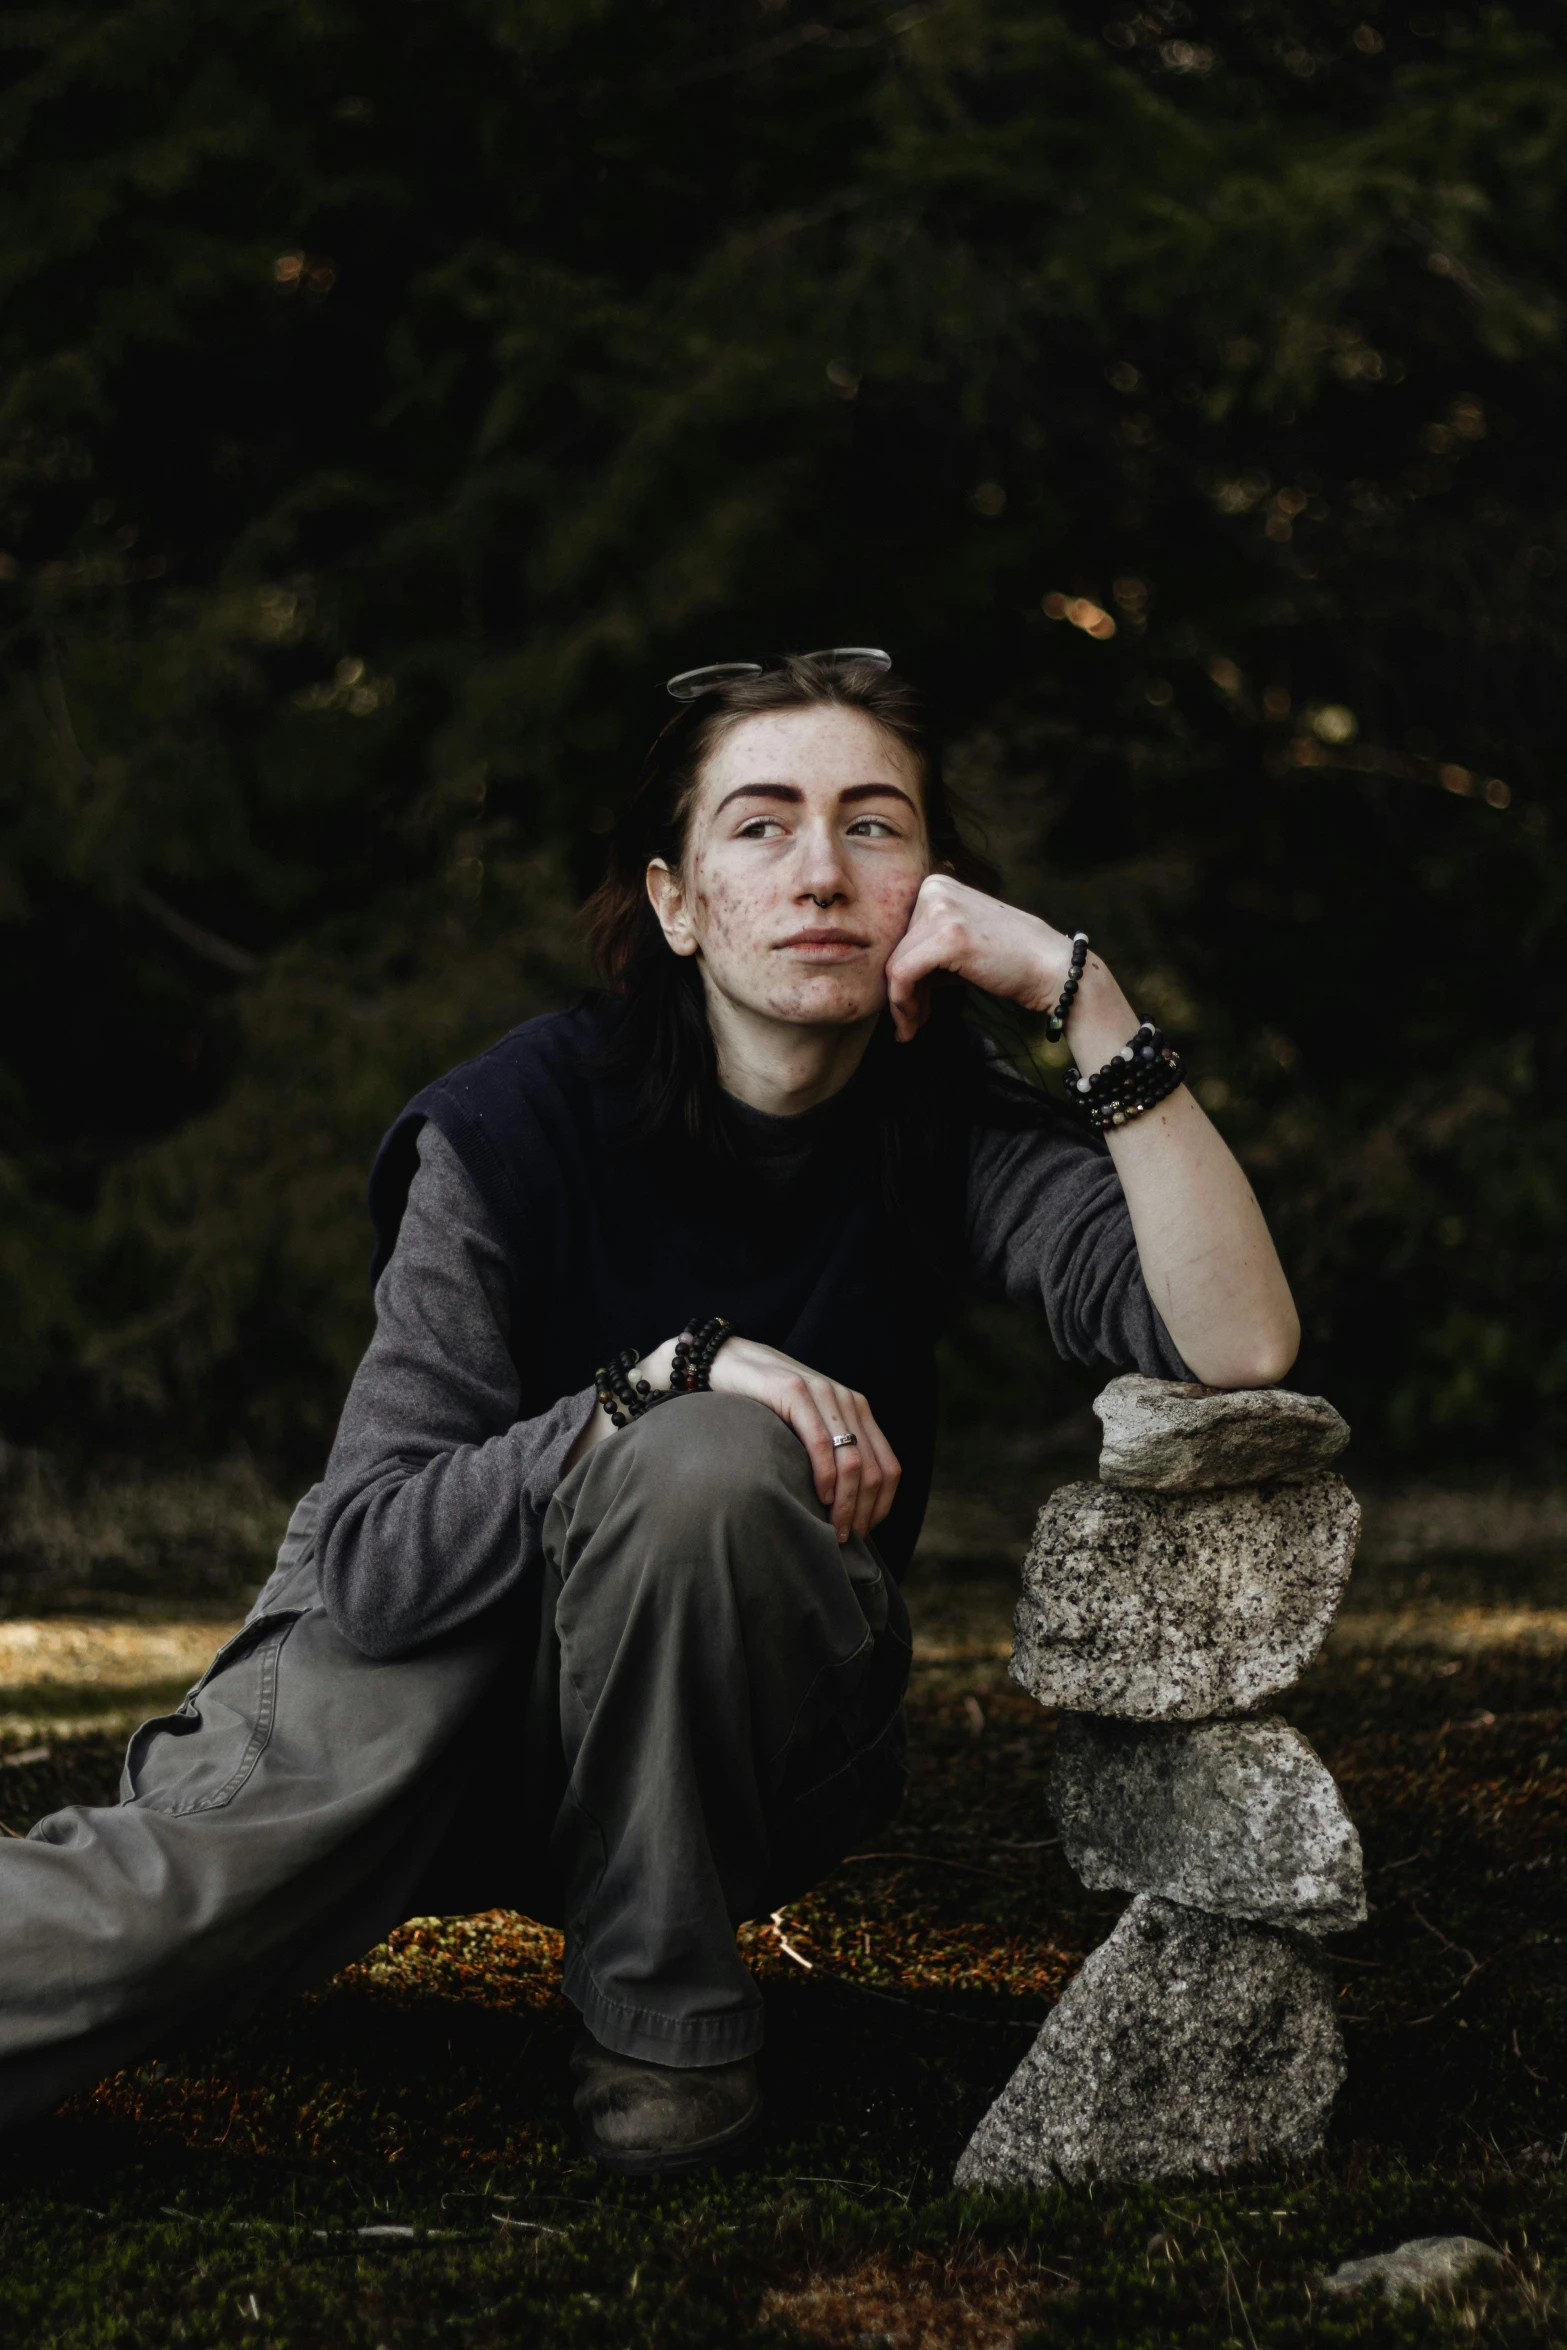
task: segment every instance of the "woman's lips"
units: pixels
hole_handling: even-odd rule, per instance
[[[861,952],[870,944],[869,939],[840,931],[804,930],[779,941],[777,951],[791,951],[820,961],[843,960]]]

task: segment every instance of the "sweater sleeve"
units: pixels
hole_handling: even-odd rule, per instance
[[[1146,1288],[1126,1202],[1112,1160],[1085,1137],[1048,1125],[1019,1132],[983,1129],[976,1134],[970,1160],[967,1206],[969,1263],[981,1287],[1043,1313],[1058,1353],[1071,1362],[1108,1364],[1162,1378],[1191,1378]]]
[[[418,1133],[418,1163],[393,1254],[376,1287],[376,1331],[351,1385],[324,1478],[319,1540],[323,1596],[333,1624],[361,1651],[375,1657],[399,1655],[461,1625],[510,1594],[541,1555],[543,1518],[568,1453],[595,1405],[592,1387],[562,1399],[537,1418],[518,1420],[519,1381],[510,1346],[511,1288],[506,1252],[490,1216],[447,1140],[428,1122]]]

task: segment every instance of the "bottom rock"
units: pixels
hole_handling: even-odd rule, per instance
[[[1030,2051],[975,2132],[956,2169],[958,2185],[1111,2179],[1144,2180],[1218,2172],[1246,2162],[1309,2154],[1317,2148],[1346,2066],[1340,2028],[1324,1970],[1286,1935],[1140,1895],[1072,1980]]]

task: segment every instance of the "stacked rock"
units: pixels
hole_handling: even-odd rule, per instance
[[[1338,1608],[1359,1534],[1359,1505],[1328,1464],[1348,1441],[1348,1426],[1325,1400],[1274,1390],[1228,1392],[1128,1376],[1111,1383],[1095,1405],[1104,1429],[1099,1481],[1060,1488],[1041,1511],[1025,1569],[1010,1671],[1043,1705],[1062,1710],[1049,1801],[1066,1855],[1086,1885],[1135,1895],[1113,1932],[1089,1957],[962,2154],[958,2184],[1187,2176],[1316,2149],[1345,2069],[1341,2030],[1315,1937],[1357,1925],[1366,1917],[1359,1840],[1332,1778],[1302,1735],[1262,1707],[1286,1690],[1319,1652]]]

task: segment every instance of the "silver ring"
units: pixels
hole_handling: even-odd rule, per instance
[[[832,1445],[834,1450],[858,1446],[858,1438],[854,1433],[849,1432],[835,1434],[832,1439]]]

